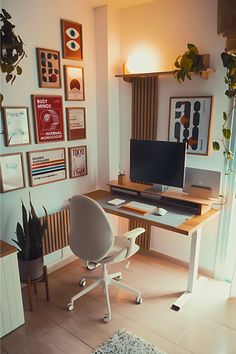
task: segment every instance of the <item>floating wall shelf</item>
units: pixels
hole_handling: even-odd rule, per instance
[[[116,75],[114,76],[118,78],[123,78],[123,80],[128,82],[132,82],[132,78],[144,78],[151,77],[168,76],[173,75],[173,71],[166,71],[162,72],[158,72],[144,73],[126,74],[122,74]],[[204,79],[208,79],[209,74],[215,72],[215,69],[209,68],[205,70],[200,72],[200,76]]]

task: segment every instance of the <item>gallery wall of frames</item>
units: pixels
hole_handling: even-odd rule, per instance
[[[86,108],[76,106],[76,101],[85,101],[85,92],[83,59],[83,44],[82,25],[68,20],[62,19],[58,25],[61,31],[62,58],[75,61],[75,65],[64,65],[61,71],[61,54],[58,50],[42,48],[36,48],[36,56],[38,73],[38,85],[42,90],[42,94],[31,95],[35,140],[36,144],[50,143],[53,147],[47,150],[40,147],[36,150],[29,149],[32,143],[30,130],[29,107],[19,106],[2,106],[3,129],[5,144],[9,149],[9,153],[0,155],[1,193],[12,191],[26,187],[25,177],[26,169],[29,176],[29,182],[31,187],[63,180],[67,178],[78,178],[88,174],[87,161],[87,147],[84,143],[86,136]],[[23,152],[17,152],[11,153],[10,147],[28,145],[27,152],[27,169],[24,165]],[[54,147],[52,143],[67,141],[71,141],[76,145],[67,148]],[[66,117],[66,124],[64,128],[64,112],[63,101],[75,101],[72,107],[65,107]],[[62,72],[64,76],[64,97],[56,94],[54,89],[62,88]],[[54,92],[49,95],[43,93],[43,89],[50,89]],[[67,157],[69,162],[69,170],[67,173]],[[78,142],[83,139],[83,144]]]

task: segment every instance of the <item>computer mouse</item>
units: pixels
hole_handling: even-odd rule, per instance
[[[164,216],[167,212],[167,210],[163,208],[157,208],[157,212],[156,210],[154,214],[161,216]]]

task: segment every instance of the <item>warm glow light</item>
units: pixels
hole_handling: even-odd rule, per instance
[[[126,68],[127,71],[131,73],[138,73],[155,72],[157,69],[158,61],[156,57],[156,55],[152,50],[148,49],[139,49],[129,56],[125,64]]]

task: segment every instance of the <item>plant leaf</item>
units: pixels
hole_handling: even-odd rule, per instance
[[[227,121],[228,117],[227,113],[225,112],[223,112],[223,120],[226,121]]]
[[[4,97],[0,92],[0,108],[2,105],[2,103],[4,99]]]
[[[19,66],[17,66],[16,69],[18,75],[21,75],[22,73],[22,68]]]
[[[223,128],[222,131],[223,135],[225,139],[230,139],[231,135],[231,130],[229,129]]]
[[[213,150],[215,151],[219,151],[220,149],[220,144],[216,141],[214,141],[213,144]]]
[[[13,75],[11,74],[7,74],[6,79],[7,84],[13,77]]]
[[[2,9],[3,14],[5,17],[5,18],[9,20],[10,18],[11,20],[11,15],[4,9]]]

